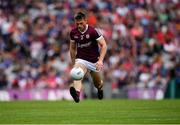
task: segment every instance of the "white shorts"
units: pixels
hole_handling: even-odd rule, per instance
[[[100,72],[96,69],[96,65],[95,67],[96,63],[94,63],[81,59],[75,59],[75,63],[79,63],[84,65],[88,70],[96,72]]]

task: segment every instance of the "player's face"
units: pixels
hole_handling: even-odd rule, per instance
[[[75,22],[77,27],[79,31],[83,32],[86,28],[87,21],[84,19],[80,20],[76,20]]]

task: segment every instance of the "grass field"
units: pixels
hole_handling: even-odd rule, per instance
[[[156,101],[150,100],[152,101],[138,100],[101,100],[103,101],[95,100],[83,100],[77,104],[71,101],[57,101],[53,102],[39,101],[26,101],[4,102],[0,102],[0,123],[3,124],[61,124],[81,124],[79,123],[88,124],[111,124],[132,124],[130,123],[139,124],[155,124],[153,123],[159,124],[161,123],[166,124],[173,123],[180,124],[180,100],[170,100]]]

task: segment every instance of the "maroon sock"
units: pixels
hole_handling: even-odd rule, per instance
[[[80,95],[80,92],[78,91],[76,91],[76,92],[79,98]]]

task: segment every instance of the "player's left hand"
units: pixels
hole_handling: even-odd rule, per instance
[[[98,71],[102,70],[103,66],[103,61],[99,60],[96,62],[96,68]]]

